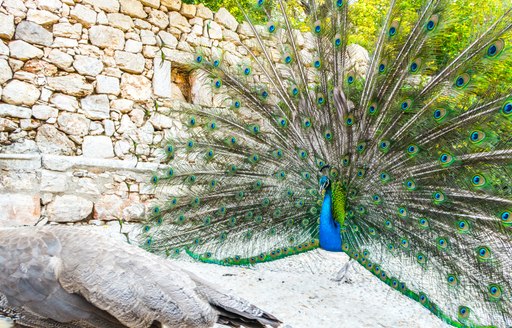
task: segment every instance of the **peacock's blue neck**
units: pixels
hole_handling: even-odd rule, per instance
[[[332,209],[332,191],[330,186],[327,187],[321,210],[320,216],[319,239],[320,247],[328,251],[338,252],[341,251],[341,246],[342,242],[340,232],[340,226],[338,222],[334,220]]]

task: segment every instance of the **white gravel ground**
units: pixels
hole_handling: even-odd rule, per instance
[[[340,253],[331,253],[319,250],[264,264],[260,264],[250,268],[229,267],[193,262],[188,258],[173,260],[180,266],[217,285],[225,290],[248,300],[277,317],[284,323],[282,328],[303,328],[384,327],[403,328],[427,327],[432,328],[449,327],[418,303],[404,296],[383,283],[356,263],[348,274],[349,282],[340,282],[334,281],[338,271],[349,260],[347,255]],[[11,326],[0,318],[0,328]]]

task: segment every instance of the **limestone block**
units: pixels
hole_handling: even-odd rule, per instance
[[[4,42],[0,42],[0,55],[9,56],[10,51],[8,46]]]
[[[16,40],[9,43],[9,48],[10,56],[15,59],[26,60],[34,58],[42,58],[44,54],[42,50],[24,41],[20,40]]]
[[[103,122],[105,134],[108,136],[112,136],[115,132],[115,126],[113,121],[111,120],[104,120]]]
[[[143,8],[143,7],[142,3],[137,0],[118,0],[120,1],[121,9],[121,13],[124,13],[132,17],[143,19],[147,17],[147,15]]]
[[[184,16],[188,18],[194,18],[196,14],[196,6],[192,4],[183,3],[180,10],[180,13]]]
[[[30,109],[29,108],[23,107],[7,104],[0,103],[0,117],[5,117],[26,118],[30,118],[32,114]]]
[[[155,113],[151,116],[150,121],[156,130],[161,130],[171,128],[174,126],[172,118],[166,115],[158,113]]]
[[[111,48],[121,50],[125,47],[124,46],[125,40],[123,31],[118,29],[106,26],[94,26],[89,29],[89,39],[92,44],[97,46],[101,48]]]
[[[129,40],[126,41],[125,46],[125,51],[132,53],[141,53],[142,51],[142,42],[129,39]]]
[[[162,60],[161,56],[157,55],[154,59],[153,70],[154,71],[153,76],[152,85],[153,83],[153,92],[156,96],[165,97],[170,97],[172,92],[171,87],[171,63],[166,60]]]
[[[132,28],[134,25],[132,18],[130,16],[119,13],[112,13],[107,15],[107,18],[110,26],[126,31]]]
[[[52,49],[47,57],[50,62],[60,68],[64,70],[69,69],[73,63],[74,60],[72,56],[57,49]]]
[[[72,155],[73,153],[74,143],[62,132],[56,129],[53,125],[45,124],[40,127],[37,131],[36,140],[37,145],[42,153],[61,155]]]
[[[26,74],[25,72],[34,74],[39,75],[50,76],[54,76],[58,71],[56,66],[43,60],[37,59],[31,59],[24,64],[23,69],[23,73]],[[21,78],[19,76],[22,72],[16,72],[17,78]],[[36,77],[30,79],[30,81],[34,81]]]
[[[54,93],[51,97],[50,99],[50,103],[54,104],[58,109],[71,112],[75,112],[78,110],[79,106],[77,99],[75,97],[58,93]]]
[[[4,87],[2,96],[1,100],[9,104],[18,105],[23,105],[32,106],[36,102],[40,95],[40,91],[35,85],[25,82],[17,80],[12,80]]]
[[[197,9],[196,16],[201,18],[206,19],[213,20],[213,13],[210,9],[206,7],[202,4],[197,5]]]
[[[125,98],[136,101],[145,101],[151,99],[152,92],[151,88],[151,84],[150,80],[145,77],[141,75],[135,75],[124,73],[121,79],[121,94],[123,98]]]
[[[120,5],[118,0],[83,0],[83,3],[91,5],[96,9],[100,9],[110,13],[114,13],[119,11]]]
[[[33,22],[27,21],[22,21],[17,25],[15,34],[15,38],[21,40],[25,41],[32,44],[36,44],[46,46],[51,46],[53,42],[53,37],[52,33],[48,31],[40,25]]]
[[[239,24],[237,31],[238,34],[249,37],[253,37],[255,36],[254,32],[250,26],[247,22],[243,22]]]
[[[77,70],[77,72],[83,75],[95,76],[101,73],[104,67],[102,62],[98,59],[86,56],[76,55],[73,63],[73,67]]]
[[[46,214],[50,222],[57,222],[61,223],[72,222],[78,222],[88,218],[91,216],[93,208],[93,202],[78,196],[72,195],[64,195],[60,196],[56,196],[55,200],[47,206]]]
[[[86,27],[93,26],[96,22],[97,17],[97,13],[93,10],[85,6],[80,4],[76,4],[74,8],[70,11],[70,17],[81,23]]]
[[[27,225],[35,225],[38,221],[41,214],[39,194],[32,194],[10,193],[8,194],[0,194],[0,227],[7,227]]]
[[[194,60],[194,56],[192,53],[178,50],[172,49],[163,48],[166,60],[168,60],[174,65],[185,68],[190,67]]]
[[[133,108],[134,103],[132,100],[124,99],[117,99],[112,101],[111,108],[112,110],[121,112],[122,113],[129,113]]]
[[[171,10],[178,11],[180,10],[182,5],[182,1],[180,0],[161,0],[161,4]]]
[[[54,36],[58,37],[62,37],[75,39],[79,39],[81,38],[82,30],[82,24],[78,23],[74,24],[66,23],[59,23],[53,25],[53,32]]]
[[[215,13],[214,18],[215,22],[216,22],[225,27],[235,32],[238,26],[238,23],[234,17],[230,14],[228,10],[223,7],[222,7]]]
[[[144,71],[145,61],[144,57],[140,54],[135,54],[123,51],[115,51],[115,60],[118,67],[122,70],[129,73],[135,73],[139,74]]]
[[[62,8],[62,2],[59,0],[37,0],[36,3],[36,4],[38,8],[43,10],[47,10],[51,12],[57,12],[58,14],[58,10]]]
[[[98,158],[114,158],[113,146],[112,142],[110,138],[106,136],[86,136],[82,145],[82,150],[84,158],[85,157]]]
[[[50,118],[56,118],[58,115],[58,110],[55,108],[45,105],[34,105],[32,108],[32,116],[37,119],[42,120],[47,120]]]
[[[120,83],[119,79],[114,77],[102,75],[98,75],[96,79],[96,92],[100,94],[107,94],[118,95],[120,92]]]
[[[40,190],[43,192],[50,192],[55,193],[60,192],[64,192],[67,190],[68,178],[66,173],[50,171],[51,170],[41,170],[41,181]]]
[[[88,134],[91,121],[87,119],[84,115],[75,113],[62,112],[58,117],[57,121],[59,125],[59,129],[69,135],[84,136]]]
[[[12,71],[7,61],[8,60],[0,59],[0,85],[6,82],[11,79],[12,79],[13,76]]]
[[[0,132],[11,132],[17,129],[18,127],[18,125],[12,121],[4,118],[0,118]]]
[[[142,204],[131,204],[123,209],[123,219],[127,221],[139,221],[143,219],[145,215],[145,206]]]
[[[14,16],[12,15],[8,15],[1,13],[0,14],[0,38],[9,40],[13,37],[15,30],[14,20]]]
[[[189,33],[191,30],[191,26],[186,18],[179,13],[177,12],[170,12],[169,15],[170,26],[178,29],[182,31],[182,32]]]
[[[127,133],[131,133],[134,132],[137,128],[137,126],[133,123],[128,115],[123,115],[121,119],[121,123],[117,131],[118,133],[123,134],[129,132]]]
[[[178,45],[178,41],[176,37],[173,35],[169,33],[164,31],[160,31],[158,34],[158,43],[159,45],[163,45],[164,47],[174,49]]]
[[[105,119],[110,118],[110,107],[109,103],[108,96],[104,95],[91,95],[81,99],[81,105],[82,109],[87,117],[91,119]]]
[[[53,48],[77,48],[78,46],[78,41],[75,39],[66,38],[60,37],[56,37],[52,45]]]
[[[48,77],[47,80],[49,87],[55,90],[69,95],[81,97],[88,95],[94,90],[91,84],[87,83],[84,77],[78,74],[69,74],[69,75],[54,77]]]
[[[141,2],[143,5],[157,9],[160,7],[160,0],[141,0]]]
[[[148,21],[161,29],[165,29],[169,24],[169,18],[168,14],[158,10],[151,10],[150,15],[149,13]]]
[[[152,31],[146,30],[141,30],[140,34],[141,36],[141,40],[144,45],[153,45],[157,44],[156,37],[155,39],[155,35]]]
[[[58,22],[60,17],[50,12],[45,10],[29,9],[28,13],[27,14],[27,20],[43,26],[46,26],[51,25]]]
[[[217,40],[221,40],[223,39],[223,35],[221,26],[217,23],[214,21],[208,21],[206,24],[206,29],[210,38],[210,39]]]
[[[95,203],[94,210],[94,219],[99,220],[107,221],[112,220],[117,220],[123,216],[123,210],[131,201],[127,199],[124,200],[120,197],[116,195],[104,195]]]

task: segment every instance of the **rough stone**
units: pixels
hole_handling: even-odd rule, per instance
[[[59,125],[59,129],[69,135],[83,136],[87,135],[89,131],[90,121],[86,117],[81,114],[64,112],[59,115],[57,121]]]
[[[172,92],[171,85],[171,63],[166,60],[162,60],[161,56],[157,56],[154,58],[153,71],[154,69],[153,80],[153,92],[156,96],[165,97],[170,97]]]
[[[108,136],[112,136],[115,132],[115,126],[113,121],[111,120],[105,120],[103,121],[105,133]]]
[[[57,49],[52,49],[48,55],[48,59],[51,63],[64,70],[66,70],[70,68],[74,61],[73,57]]]
[[[112,13],[107,15],[107,16],[109,23],[112,27],[118,28],[124,31],[128,31],[130,29],[134,26],[132,18],[130,16],[119,13]]]
[[[114,111],[118,111],[121,113],[129,113],[133,108],[134,103],[132,100],[124,99],[117,99],[113,101],[112,100],[111,109]]]
[[[9,56],[10,51],[8,46],[4,42],[0,42],[0,55]]]
[[[41,172],[41,181],[40,190],[43,192],[53,192],[51,193],[65,192],[67,189],[68,175],[65,173],[52,171],[43,169]]]
[[[178,42],[177,38],[173,35],[169,33],[164,31],[160,31],[158,34],[158,44],[167,48],[174,49],[178,44]]]
[[[52,95],[50,99],[50,103],[54,104],[58,109],[71,112],[75,112],[78,110],[79,106],[77,99],[75,97],[58,93],[56,93]]]
[[[69,75],[54,77],[47,77],[48,86],[53,89],[64,93],[69,95],[81,97],[88,95],[94,90],[91,84],[87,83],[84,77],[80,75],[76,74],[69,74]]]
[[[100,94],[107,94],[118,95],[120,92],[120,84],[119,79],[114,77],[102,75],[98,75],[96,78],[97,83],[96,84],[96,92]]]
[[[129,39],[129,40],[126,41],[125,47],[125,51],[132,53],[141,53],[142,49],[142,42]]]
[[[214,21],[209,21],[206,25],[206,29],[210,38],[210,39],[217,40],[222,40],[223,38],[223,34],[222,29],[220,25]]]
[[[152,10],[149,15],[148,20],[149,22],[163,30],[165,28],[169,25],[169,16],[165,13],[161,11],[156,10]]]
[[[52,125],[44,124],[37,130],[36,141],[39,148],[43,153],[61,155],[72,155],[73,153],[74,143],[62,132],[58,130]]]
[[[193,62],[194,58],[194,56],[192,53],[178,50],[172,49],[163,48],[166,60],[168,60],[172,63],[178,67],[189,68]]]
[[[150,119],[151,124],[153,125],[156,130],[161,130],[171,128],[174,126],[173,123],[173,119],[170,117],[166,115],[158,113],[154,113]]]
[[[134,75],[126,73],[122,75],[121,82],[121,94],[123,98],[125,98],[136,101],[145,101],[151,99],[152,92],[151,88],[151,84],[150,80],[143,76],[139,75]]]
[[[124,34],[121,30],[115,28],[104,26],[94,26],[89,29],[89,39],[93,45],[97,46],[101,48],[111,48],[121,50],[124,48],[125,39]]]
[[[123,209],[125,206],[129,204],[130,200],[124,200],[120,197],[116,195],[104,195],[95,203],[94,210],[94,219],[99,220],[107,221],[112,220],[116,220],[122,217]]]
[[[60,196],[58,195],[53,202],[48,205],[46,210],[46,214],[50,222],[57,222],[61,223],[72,222],[78,222],[88,218],[91,216],[93,209],[93,202],[78,196],[72,195],[64,195]]]
[[[15,38],[25,41],[32,44],[36,44],[46,46],[51,46],[53,42],[53,37],[52,33],[48,31],[40,25],[33,22],[27,21],[22,21],[17,25],[15,34]]]
[[[109,103],[108,96],[104,95],[91,95],[81,99],[81,106],[87,118],[94,119],[106,119],[110,117],[110,108]]]
[[[201,18],[206,19],[213,20],[213,13],[209,8],[204,6],[203,4],[199,4],[197,7],[197,9],[196,16]]]
[[[160,0],[141,0],[141,3],[146,6],[156,9],[158,9],[160,6]]]
[[[5,117],[26,118],[30,118],[32,114],[30,109],[28,108],[13,105],[0,103],[0,117]]]
[[[47,120],[52,117],[56,118],[58,115],[58,110],[55,108],[45,105],[34,105],[32,108],[32,116],[37,119],[42,120]]]
[[[42,58],[44,54],[42,50],[24,41],[20,40],[16,40],[9,43],[9,47],[10,55],[13,58],[22,60],[26,60],[34,58]]]
[[[56,74],[58,70],[56,66],[43,60],[37,59],[31,59],[26,62],[23,67],[23,73],[27,72],[28,73],[36,74],[37,75],[52,76],[56,75]],[[21,74],[21,72],[17,72],[17,75]],[[33,78],[29,80],[35,80],[35,78]]]
[[[123,51],[116,51],[115,56],[115,60],[118,67],[122,70],[129,73],[136,73],[141,74],[144,70],[145,60],[142,54],[135,54]]]
[[[98,59],[86,56],[76,55],[73,63],[73,67],[77,70],[77,72],[83,75],[95,76],[101,73],[104,67],[102,62]]]
[[[191,30],[191,26],[186,18],[179,13],[177,12],[170,12],[169,14],[170,26],[178,29],[182,31],[182,32],[189,33]]]
[[[11,79],[13,76],[12,71],[7,61],[8,60],[0,59],[0,85]]]
[[[123,219],[127,221],[139,221],[143,219],[145,215],[145,206],[142,204],[135,204],[128,206],[123,209]]]
[[[42,9],[43,10],[47,10],[53,12],[58,12],[62,7],[62,2],[59,0],[37,0],[36,3],[38,8]]]
[[[144,45],[153,45],[157,44],[156,38],[154,33],[148,30],[141,30],[140,34],[141,36],[141,40]]]
[[[11,132],[17,129],[18,127],[18,125],[12,121],[4,118],[0,118],[0,132]]]
[[[180,10],[182,5],[182,1],[180,0],[161,0],[161,4],[171,10],[178,11]]]
[[[119,11],[120,6],[118,0],[83,0],[83,3],[91,5],[96,9],[100,9],[110,13],[114,13]]]
[[[82,30],[82,24],[78,23],[74,24],[66,23],[60,23],[53,25],[53,32],[54,36],[58,37],[62,37],[75,39],[79,39],[81,38]]]
[[[132,17],[143,19],[147,17],[147,15],[143,8],[143,7],[142,3],[137,0],[120,0],[121,9],[120,11]]]
[[[83,143],[82,147],[83,155],[84,157],[97,158],[114,158],[113,146],[112,142],[110,138],[106,136],[86,136]]]
[[[13,37],[15,29],[14,20],[14,16],[12,15],[7,15],[0,12],[0,38],[9,40]]]
[[[77,48],[78,46],[78,41],[74,39],[60,37],[56,37],[52,45],[53,48]]]
[[[94,10],[90,9],[85,6],[80,4],[76,4],[74,8],[70,11],[70,16],[74,19],[81,23],[86,27],[92,26],[96,23],[97,15],[97,14]]]
[[[29,9],[28,13],[27,14],[27,20],[43,26],[51,25],[59,21],[59,16],[56,15],[48,11],[44,10]]]
[[[188,18],[194,18],[194,17],[196,14],[196,6],[192,4],[183,3],[180,10],[180,13],[184,16]]]
[[[36,224],[40,218],[41,212],[39,194],[31,195],[33,194],[10,193],[0,195],[0,227],[9,227],[27,225],[32,226]]]
[[[238,23],[234,17],[230,14],[228,10],[223,7],[222,7],[215,13],[214,18],[215,22],[216,22],[225,27],[235,32],[238,26]]]
[[[32,106],[36,102],[40,95],[40,91],[35,85],[25,82],[17,80],[12,80],[4,87],[2,97],[2,101],[3,101],[9,104],[18,105],[23,105]]]

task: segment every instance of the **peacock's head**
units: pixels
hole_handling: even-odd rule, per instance
[[[328,173],[330,166],[328,165],[324,165],[320,170],[320,171],[322,175],[319,180],[319,193],[321,193],[327,190],[330,186],[331,182],[328,176],[329,173]]]

